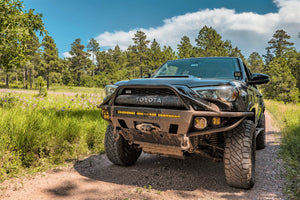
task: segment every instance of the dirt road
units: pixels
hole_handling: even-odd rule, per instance
[[[282,167],[282,162],[277,156],[279,149],[278,139],[274,134],[276,130],[272,129],[270,116],[266,114],[267,128],[267,140],[268,146],[263,150],[257,151],[256,177],[257,177],[255,186],[250,190],[237,189],[229,187],[225,181],[223,169],[223,162],[216,163],[209,159],[197,156],[190,157],[186,160],[180,160],[156,156],[147,154],[143,154],[134,166],[128,167],[115,166],[108,161],[105,155],[97,156],[92,156],[83,160],[78,161],[72,166],[54,170],[36,175],[30,178],[17,179],[7,181],[1,184],[0,199],[73,199],[139,199],[225,199],[229,200],[252,199],[284,199],[281,190],[283,182],[279,174]]]

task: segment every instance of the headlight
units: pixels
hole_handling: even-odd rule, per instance
[[[112,95],[118,86],[114,85],[107,85],[106,87],[105,85],[105,90],[106,96],[108,96]]]
[[[208,99],[219,99],[225,101],[231,102],[235,101],[239,94],[239,92],[237,88],[233,86],[216,86],[214,87],[204,87],[194,88],[192,89],[198,93],[201,98]]]

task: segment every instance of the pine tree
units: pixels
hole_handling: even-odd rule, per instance
[[[285,58],[286,56],[287,63],[293,75],[297,81],[297,87],[299,90],[300,92],[300,52],[298,52],[294,49],[287,51],[284,56]]]
[[[32,39],[27,41],[27,54],[29,57],[29,61],[24,67],[24,85],[26,89],[28,88],[27,83],[29,78],[29,80],[30,89],[32,89],[33,81],[33,77],[35,73],[35,70],[41,62],[41,58],[40,51],[39,49],[40,45],[38,37],[37,37],[35,33],[32,38]]]
[[[264,65],[263,58],[259,55],[260,54],[256,52],[252,52],[249,57],[247,61],[248,61],[249,65],[248,66],[251,71],[255,73],[264,73]]]
[[[277,30],[274,34],[272,39],[268,43],[269,47],[265,48],[267,49],[267,53],[268,54],[264,55],[266,63],[265,70],[268,75],[270,75],[270,84],[263,86],[263,87],[266,92],[267,97],[288,102],[292,101],[296,102],[298,98],[298,88],[296,87],[297,81],[296,77],[297,75],[297,69],[292,70],[293,62],[297,66],[296,62],[289,61],[290,57],[294,57],[288,54],[293,51],[292,47],[293,43],[289,42],[290,36],[283,30]]]
[[[292,74],[287,62],[284,58],[275,58],[269,65],[270,82],[264,89],[266,97],[269,98],[277,100],[284,101],[285,103],[290,102],[297,102],[298,100],[299,91],[296,87],[296,80]]]
[[[165,62],[169,60],[173,60],[177,58],[176,54],[170,46],[164,46],[162,52],[162,61]]]
[[[263,56],[265,60],[266,65],[267,65],[274,60],[274,57],[270,50],[271,49],[267,49],[267,53],[264,55]]]
[[[70,69],[70,60],[66,58],[62,59],[60,59],[60,62],[62,66],[62,70],[63,69],[61,73],[62,81],[63,84],[66,85],[72,85],[73,83],[73,81]]]
[[[127,69],[128,69],[130,74],[130,78],[136,78],[140,76],[139,72],[140,70],[140,60],[138,56],[136,51],[136,47],[132,46],[129,46],[127,50],[127,58],[128,62],[127,65]]]
[[[147,38],[146,34],[142,31],[137,31],[134,36],[134,38],[132,38],[134,42],[134,45],[132,46],[133,50],[134,53],[137,58],[138,62],[139,63],[137,63],[140,69],[140,76],[142,79],[143,75],[143,69],[146,65],[147,61],[147,54],[149,50],[148,47],[149,42],[150,42]]]
[[[229,44],[231,45],[227,47],[226,48],[228,52],[228,56],[233,57],[237,57],[241,59],[247,66],[248,64],[248,62],[244,56],[241,51],[238,47],[232,48],[231,43]],[[230,41],[226,41],[225,43],[225,47],[226,46],[226,42],[230,42]]]
[[[70,61],[70,68],[72,75],[73,73],[73,78],[74,82],[77,86],[81,86],[81,74],[85,72],[85,68],[86,69],[89,62],[88,59],[89,55],[88,53],[84,51],[85,46],[81,44],[81,39],[77,38],[71,45],[71,51],[69,52],[71,56]]]
[[[177,50],[178,48],[178,54],[179,58],[187,58],[194,57],[195,54],[194,49],[192,45],[188,36],[183,36],[181,39],[180,44],[176,45],[178,46]]]
[[[273,35],[273,37],[269,42],[268,40],[269,47],[265,48],[268,50],[273,50],[272,52],[275,56],[277,58],[281,57],[287,50],[291,49],[291,46],[295,44],[287,40],[291,38],[284,30],[280,29],[281,30],[277,30]]]
[[[151,44],[150,48],[149,57],[149,64],[148,64],[150,68],[151,73],[155,71],[162,63],[162,53],[161,48],[158,42],[154,39]]]
[[[42,43],[42,47],[44,48],[44,52],[42,53],[42,57],[44,62],[42,62],[42,66],[44,67],[44,76],[46,80],[47,84],[47,89],[49,89],[50,85],[50,73],[56,71],[56,72],[60,72],[60,64],[58,54],[58,50],[56,47],[56,45],[52,37],[48,35],[46,35],[43,40]]]
[[[98,42],[93,38],[89,41],[89,44],[87,46],[87,51],[91,53],[93,63],[92,67],[91,71],[92,69],[92,77],[94,77],[95,72],[97,64],[96,63],[96,56],[99,52],[100,50],[100,46]]]
[[[200,57],[209,56],[228,56],[228,52],[225,47],[225,43],[222,39],[221,35],[219,35],[216,31],[216,30],[211,27],[204,26],[199,32],[198,36],[195,40],[197,44],[198,50],[198,55],[196,55]]]
[[[107,60],[106,56],[107,58],[107,54],[105,51],[101,51],[97,53],[96,56],[97,63],[97,67],[95,71],[96,76],[98,74],[100,74],[106,70],[107,66],[106,67],[106,63],[105,61]]]

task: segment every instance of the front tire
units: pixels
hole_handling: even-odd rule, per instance
[[[250,189],[254,185],[255,179],[255,155],[256,151],[255,132],[255,126],[252,120],[244,120],[235,128],[225,134],[225,139],[224,162],[225,178],[227,182],[230,186],[247,189]]]
[[[105,136],[105,148],[106,154],[109,160],[116,165],[127,166],[133,165],[139,157],[141,153],[141,150],[138,150],[131,145],[130,146],[121,134],[118,139],[114,139],[113,131],[114,127],[113,126],[109,124],[106,131]]]

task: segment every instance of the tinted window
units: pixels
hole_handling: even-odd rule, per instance
[[[238,62],[236,58],[193,58],[191,59],[185,59],[169,61],[159,68],[154,77],[173,76],[193,76],[201,78],[214,78],[231,79],[235,79],[234,72],[240,71]]]

